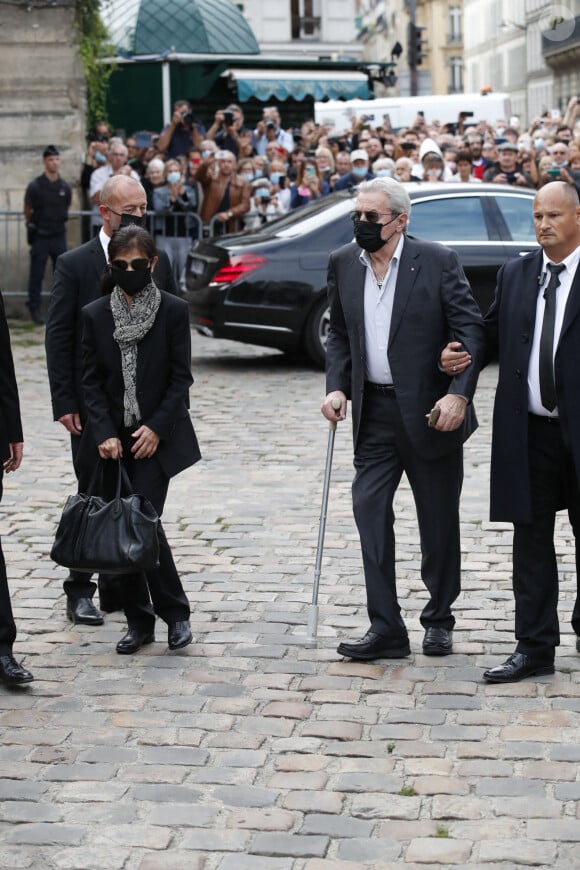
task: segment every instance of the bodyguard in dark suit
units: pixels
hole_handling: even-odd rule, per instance
[[[2,496],[2,474],[17,470],[21,463],[23,452],[23,438],[18,391],[11,349],[9,330],[7,325],[3,300],[0,293],[0,489],[0,501]],[[13,655],[13,646],[16,636],[16,628],[12,611],[4,556],[0,542],[0,681],[9,684],[29,683],[34,677],[16,661]]]
[[[420,617],[425,633],[422,650],[430,656],[452,653],[453,604],[460,590],[459,501],[463,475],[462,444],[478,425],[471,401],[475,389],[483,345],[483,323],[456,255],[444,247],[405,236],[411,204],[404,187],[393,179],[382,178],[360,184],[354,215],[355,242],[331,254],[328,271],[330,326],[327,347],[327,395],[321,410],[329,420],[344,420],[348,398],[352,402],[355,478],[353,484],[354,513],[360,537],[365,575],[370,631],[359,641],[339,644],[338,653],[356,659],[397,658],[409,655],[409,640],[396,594],[393,498],[404,471],[410,481],[417,511],[422,551],[422,578],[430,595]],[[451,336],[472,354],[473,364],[460,376],[451,380],[439,367],[439,352]],[[341,402],[338,411],[332,408],[334,398]]]
[[[541,251],[505,263],[498,275],[495,300],[485,318],[488,357],[499,358],[499,378],[494,405],[491,472],[491,520],[514,523],[513,562],[516,649],[506,662],[485,672],[485,679],[494,682],[517,681],[527,676],[554,673],[554,652],[560,641],[558,617],[558,571],[554,545],[555,512],[566,507],[576,541],[580,533],[580,269],[580,206],[577,190],[563,182],[552,182],[539,191],[534,201],[534,223]],[[577,598],[572,617],[573,630],[580,637],[580,606]],[[576,549],[576,573],[580,577],[580,560]]]
[[[189,388],[192,382],[190,330],[186,302],[158,290],[151,277],[158,260],[154,242],[144,228],[128,227],[116,233],[109,246],[111,268],[110,293],[83,309],[83,388],[88,416],[77,457],[81,487],[91,476],[99,456],[103,459],[116,459],[121,456],[135,491],[149,499],[160,517],[163,511],[170,478],[199,460],[200,453],[189,414]],[[129,654],[154,641],[155,613],[168,624],[168,648],[179,649],[192,641],[189,622],[190,610],[164,531],[159,523],[159,567],[145,573],[125,576],[120,586],[129,631],[117,645],[117,653]]]
[[[71,435],[72,457],[76,469],[76,456],[86,415],[81,386],[82,357],[81,342],[82,329],[81,312],[82,307],[100,297],[102,276],[107,264],[107,252],[110,239],[118,227],[133,223],[144,225],[147,206],[146,194],[140,183],[129,176],[119,175],[110,178],[102,188],[100,210],[103,220],[103,226],[98,236],[79,247],[58,257],[48,311],[46,331],[46,353],[54,419],[60,422]],[[73,571],[63,585],[67,598],[67,615],[75,624],[101,625],[104,619],[91,601],[96,588],[89,575]],[[166,254],[161,254],[156,271],[156,279],[160,288],[171,293],[177,292],[170,264]],[[100,577],[99,590],[103,609],[114,610],[119,606],[115,600],[105,602],[105,594],[111,596],[112,585]]]

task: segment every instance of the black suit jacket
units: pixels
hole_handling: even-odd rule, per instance
[[[57,260],[49,303],[45,338],[48,372],[54,419],[58,420],[66,414],[79,413],[84,421],[86,414],[82,396],[81,383],[82,356],[81,345],[82,328],[81,313],[83,306],[101,297],[101,280],[107,263],[99,237],[95,237],[88,242],[60,256]],[[174,294],[177,290],[169,260],[165,252],[161,252],[154,273],[155,281],[160,288]]]
[[[7,324],[3,299],[0,293],[0,463],[10,456],[10,443],[22,443],[23,437],[18,391],[11,347],[9,330]],[[0,466],[0,481],[2,474],[2,470]]]
[[[388,343],[388,357],[399,406],[408,437],[419,455],[428,459],[443,455],[459,447],[478,426],[472,402],[483,355],[484,333],[482,318],[456,254],[443,246],[406,236],[399,265]],[[364,301],[365,266],[360,260],[361,248],[352,242],[331,254],[328,271],[328,289],[330,308],[330,326],[327,344],[327,392],[341,389],[352,402],[353,436],[356,450],[363,402],[366,351],[365,344]],[[438,399],[448,393],[460,394],[469,400],[464,423],[457,431],[444,433],[428,428],[425,417]],[[464,373],[450,379],[439,368],[440,351],[450,339],[458,341],[472,354],[473,363]]]
[[[138,345],[137,364],[137,396],[144,423],[161,438],[156,454],[165,474],[170,478],[200,459],[200,452],[188,410],[188,391],[193,380],[191,374],[191,340],[187,302],[162,292],[162,300],[152,328]],[[123,407],[124,387],[119,346],[113,337],[114,324],[109,295],[88,305],[83,311],[83,389],[88,418],[76,460],[80,478],[82,472],[92,471],[97,457],[97,445],[110,437],[118,437],[123,427]]]
[[[499,358],[499,377],[494,406],[492,445],[490,517],[494,521],[531,522],[531,497],[528,464],[528,367],[534,332],[539,278],[542,271],[543,257],[540,250],[524,257],[508,261],[498,273],[495,299],[485,317],[488,359]],[[580,267],[576,272],[568,300],[559,341],[555,356],[555,377],[559,416],[563,436],[573,456],[577,476],[580,482]]]

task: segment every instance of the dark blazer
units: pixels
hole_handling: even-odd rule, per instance
[[[193,381],[191,374],[191,339],[187,303],[163,292],[160,306],[152,328],[139,344],[137,358],[137,396],[144,423],[161,438],[156,455],[165,474],[171,477],[200,460],[200,452],[188,410],[188,390]],[[88,305],[83,311],[83,389],[88,421],[82,437],[77,461],[79,470],[93,469],[97,455],[97,445],[110,437],[119,437],[123,426],[123,405],[124,387],[119,346],[113,337],[114,324],[109,295]]]
[[[472,402],[484,348],[484,329],[480,312],[455,253],[441,245],[406,236],[399,265],[388,345],[388,356],[399,407],[407,434],[417,453],[424,458],[432,459],[457,449],[478,426]],[[328,270],[328,290],[330,309],[330,326],[327,344],[327,392],[341,389],[352,402],[353,437],[356,450],[362,410],[365,373],[364,286],[366,269],[359,259],[361,250],[355,242],[331,253]],[[444,433],[428,428],[425,417],[438,399],[447,393],[460,394],[469,400],[464,423],[457,431]],[[449,340],[459,341],[472,354],[473,364],[463,373],[451,379],[438,367],[441,350]]]
[[[0,293],[0,463],[10,456],[10,443],[22,443],[23,437],[18,390],[11,348],[10,338],[2,295]],[[0,467],[0,481],[3,472]]]
[[[85,419],[85,410],[82,397],[81,382],[82,357],[81,344],[82,329],[81,310],[85,305],[99,298],[101,294],[100,285],[106,261],[100,238],[96,236],[88,242],[60,256],[57,260],[49,303],[45,338],[48,372],[54,420],[67,414],[78,413]],[[168,256],[160,251],[159,260],[155,269],[155,281],[161,289],[178,294]]]
[[[499,377],[494,406],[492,445],[490,515],[492,520],[522,523],[531,522],[531,497],[528,464],[528,367],[535,325],[538,285],[543,263],[542,250],[508,261],[498,273],[495,299],[485,317],[488,359],[499,358]],[[580,269],[577,269],[568,300],[559,341],[555,356],[555,377],[560,423],[564,439],[572,452],[577,475],[580,482]]]
[[[22,443],[23,438],[18,391],[11,349],[10,338],[2,295],[0,293],[0,501],[2,497],[3,485],[3,471],[2,462],[10,456],[10,443]],[[11,653],[16,634],[16,627],[13,616],[4,557],[0,543],[0,656]]]

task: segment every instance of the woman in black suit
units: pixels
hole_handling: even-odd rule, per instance
[[[83,389],[88,418],[78,456],[79,478],[85,484],[99,456],[103,459],[122,458],[135,492],[147,497],[161,517],[170,478],[200,460],[200,452],[189,414],[188,390],[192,382],[189,316],[185,301],[157,289],[152,276],[158,258],[153,238],[142,228],[132,225],[116,231],[109,245],[109,269],[103,284],[104,296],[83,308]],[[117,645],[117,653],[129,654],[154,641],[155,614],[168,624],[168,647],[177,650],[193,641],[189,623],[190,609],[166,537],[159,524],[160,563],[158,568],[145,574],[124,575],[120,587],[129,630]]]

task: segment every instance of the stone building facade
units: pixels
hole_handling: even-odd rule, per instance
[[[10,217],[6,212],[22,212],[24,192],[29,181],[43,171],[42,152],[47,144],[55,144],[61,152],[61,174],[76,188],[84,149],[85,99],[84,77],[78,49],[74,0],[12,0],[11,4],[2,4],[2,25],[0,29],[0,255],[3,265],[0,284],[10,314],[24,311],[24,294],[28,272],[28,250],[23,217]],[[76,189],[72,209],[78,208]],[[71,230],[73,242],[76,228],[73,223]]]

